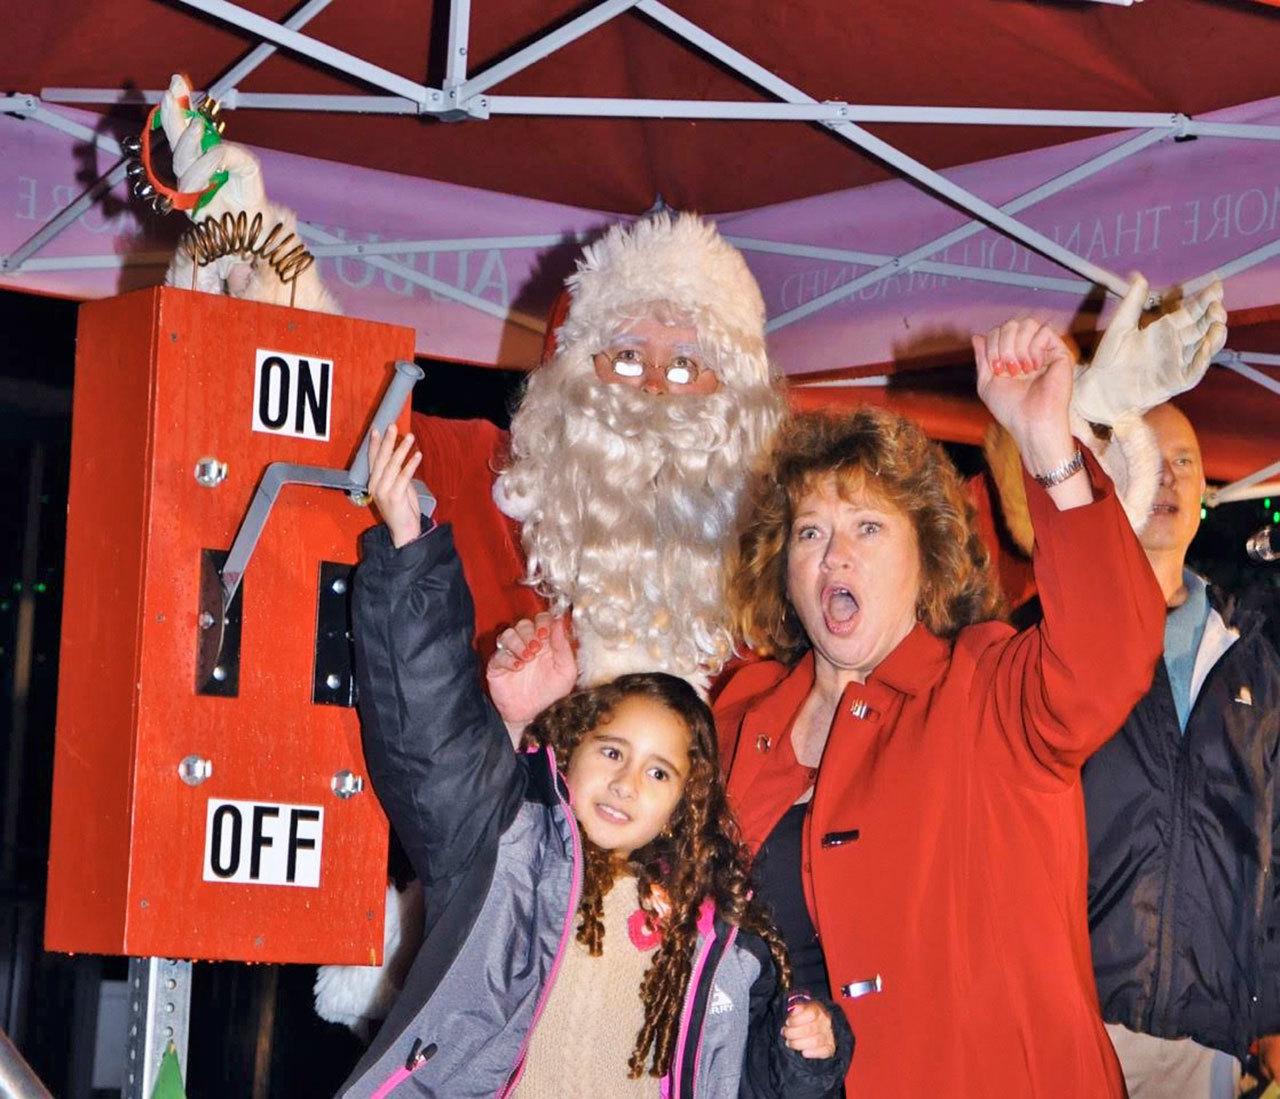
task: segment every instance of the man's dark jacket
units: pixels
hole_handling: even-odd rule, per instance
[[[1242,1058],[1255,1036],[1280,1032],[1280,894],[1277,889],[1280,812],[1280,658],[1263,635],[1261,618],[1240,614],[1235,622],[1214,596],[1215,607],[1241,635],[1207,674],[1181,735],[1164,661],[1158,664],[1154,684],[1118,734],[1090,759],[1083,771],[1090,848],[1089,911],[1094,967],[1104,1020],[1161,1038],[1185,1037]]]

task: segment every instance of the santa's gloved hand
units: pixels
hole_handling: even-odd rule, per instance
[[[264,211],[267,203],[260,164],[257,159],[242,146],[228,142],[221,142],[200,156],[178,175],[177,189],[182,192],[201,192],[207,187],[215,173],[225,171],[228,177],[209,202],[191,213],[194,220],[203,221],[209,218],[219,218],[225,213],[237,214],[243,210],[251,220],[255,212]]]
[[[172,151],[173,170],[177,178],[176,190],[185,193],[203,193],[218,172],[227,172],[226,180],[209,202],[189,212],[194,221],[219,216],[227,212],[236,214],[243,210],[250,217],[266,205],[266,198],[260,166],[256,158],[241,146],[221,140],[203,117],[190,106],[192,87],[184,75],[174,74],[160,105],[160,123]]]
[[[1138,327],[1150,286],[1142,274],[1134,274],[1130,288],[1098,346],[1090,365],[1077,372],[1072,404],[1073,412],[1088,422],[1111,425],[1141,413],[1197,385],[1214,355],[1224,346],[1227,333],[1221,281],[1184,300],[1178,308],[1143,328]]]

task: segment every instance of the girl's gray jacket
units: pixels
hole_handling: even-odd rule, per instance
[[[353,622],[365,759],[373,785],[424,887],[428,931],[401,994],[369,1049],[338,1094],[346,1099],[416,1096],[456,1099],[505,1096],[515,1089],[532,1032],[574,931],[581,881],[581,840],[550,752],[514,753],[503,724],[483,691],[473,647],[473,607],[448,526],[432,529],[397,551],[381,525],[366,534],[354,589]],[[666,1099],[727,1099],[734,1096],[816,1099],[840,1084],[854,1045],[842,1011],[831,1009],[839,1046],[835,1057],[811,1061],[784,1047],[780,1034],[786,1007],[764,942],[725,924],[706,905],[670,1072],[653,1090]]]

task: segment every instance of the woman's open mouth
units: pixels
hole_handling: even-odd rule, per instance
[[[857,599],[847,587],[837,584],[831,584],[823,588],[821,595],[821,604],[826,628],[829,632],[839,635],[847,634],[853,631],[860,608]]]

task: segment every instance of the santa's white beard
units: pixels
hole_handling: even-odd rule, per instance
[[[564,379],[545,369],[534,376],[512,427],[513,464],[500,478],[497,493],[503,508],[522,520],[529,577],[560,611],[571,605],[579,647],[580,683],[596,683],[632,671],[668,671],[704,687],[733,649],[723,598],[723,563],[731,544],[746,472],[781,417],[782,400],[769,385],[700,396],[653,396],[624,385],[601,384],[592,373]]]

